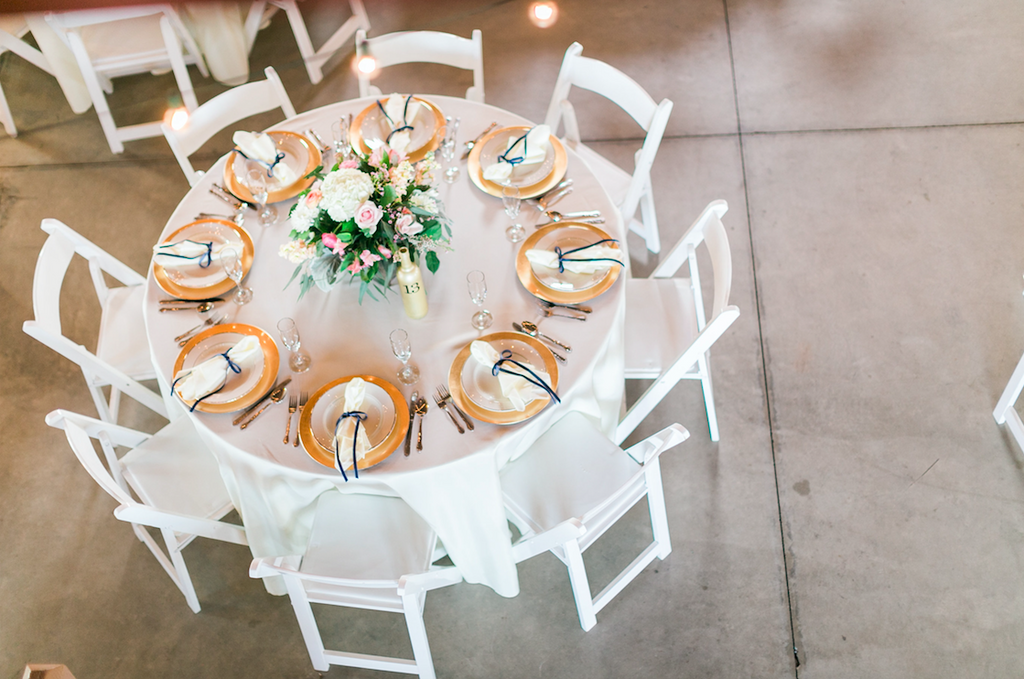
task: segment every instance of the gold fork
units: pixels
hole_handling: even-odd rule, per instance
[[[294,440],[292,444],[296,448],[299,444],[299,421],[301,421],[301,416],[308,399],[308,391],[303,390],[299,399],[298,408],[299,417],[296,428]]]
[[[284,437],[283,442],[287,444],[290,436],[290,426],[292,419],[292,415],[296,412],[297,406],[297,396],[293,394],[289,399],[288,413],[286,425],[286,431]]]
[[[471,420],[457,405],[454,401],[449,391],[446,386],[442,384],[437,389],[438,393],[445,404],[450,406],[460,415],[469,431],[474,431],[474,426]]]

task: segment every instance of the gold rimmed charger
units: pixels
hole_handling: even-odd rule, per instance
[[[436,104],[417,96],[413,96],[413,100],[421,104],[416,120],[426,117],[432,125],[432,130],[427,131],[428,136],[421,143],[416,145],[407,155],[407,159],[414,163],[424,159],[429,152],[437,149],[443,140],[445,133],[446,124],[444,114]],[[371,132],[373,128],[380,128],[379,109],[376,101],[354,117],[350,127],[349,136],[352,147],[365,155],[371,154],[371,150],[366,143],[366,139],[382,139],[383,129],[379,129],[375,135]],[[415,124],[413,138],[415,140]],[[371,133],[368,136],[364,130]]]
[[[493,410],[475,402],[468,392],[464,380],[465,367],[471,358],[470,343],[463,347],[455,359],[449,371],[448,386],[453,399],[460,409],[476,419],[493,424],[507,425],[522,422],[534,416],[550,403],[550,396],[536,399],[527,404],[524,411],[508,410]],[[551,380],[550,388],[557,391],[558,381],[558,366],[551,351],[540,341],[530,336],[514,332],[497,332],[478,339],[487,342],[500,352],[506,348],[512,350],[514,359],[518,354],[520,360],[525,358],[536,367],[536,359],[539,358]],[[526,346],[530,351],[522,349]],[[493,381],[497,385],[497,377]]]
[[[276,344],[270,335],[258,327],[235,323],[214,326],[196,335],[183,347],[174,364],[173,375],[177,375],[182,369],[191,368],[231,348],[247,335],[258,337],[262,353],[262,361],[242,369],[242,374],[229,374],[223,390],[198,404],[194,410],[212,414],[230,413],[244,409],[257,402],[273,385],[279,369],[279,353]]]
[[[186,225],[172,232],[162,243],[173,243],[187,239],[200,241],[208,240],[218,245],[237,244],[241,246],[241,257],[243,269],[243,279],[252,266],[254,255],[254,247],[252,239],[246,230],[232,222],[218,219],[202,219]],[[187,281],[188,277],[172,268],[168,269],[154,256],[153,262],[154,278],[160,289],[177,298],[187,300],[201,300],[218,296],[234,288],[236,284],[223,272],[223,268],[217,261],[207,269],[215,269],[211,274],[202,274],[207,278],[219,272],[218,280],[214,281],[207,285],[196,286],[182,283]]]
[[[546,285],[543,278],[537,275],[526,256],[528,250],[540,247],[551,250],[555,245],[567,250],[588,245],[611,237],[595,225],[566,221],[541,228],[527,238],[522,244],[517,254],[516,265],[517,276],[527,291],[540,299],[559,304],[571,304],[584,302],[596,298],[612,287],[619,277],[622,267],[612,264],[603,276],[575,274],[552,274],[552,277],[568,284],[575,284],[573,289],[560,289]],[[617,248],[618,244],[611,245]]]
[[[314,433],[313,417],[323,417],[323,404],[318,410],[317,406],[328,394],[338,394],[337,388],[342,387],[357,377],[378,388],[390,399],[394,422],[386,434],[369,450],[359,465],[360,470],[371,467],[381,462],[389,456],[401,445],[408,429],[408,407],[401,392],[386,380],[371,375],[353,375],[340,378],[323,385],[311,395],[302,411],[299,423],[299,438],[306,452],[313,460],[326,467],[334,469],[335,455],[333,449],[323,444]],[[344,398],[344,389],[340,389],[340,398]]]
[[[315,177],[305,177],[322,163],[320,150],[304,136],[290,131],[269,131],[265,133],[272,138],[280,152],[286,153],[283,161],[295,172],[297,180],[285,186],[270,186],[267,202],[274,203],[289,199],[297,195],[307,188],[315,181]],[[237,153],[233,153],[224,167],[224,178],[225,186],[238,197],[245,201],[254,202],[252,194],[239,178],[239,173],[244,177],[246,159]]]
[[[484,163],[500,146],[500,152],[504,152],[508,139],[528,133],[533,128],[529,126],[511,126],[494,130],[474,145],[468,159],[468,173],[474,184],[487,194],[502,198],[504,186],[483,178]],[[552,170],[541,179],[529,185],[519,186],[521,198],[526,199],[542,195],[551,189],[563,179],[567,169],[568,159],[565,149],[560,140],[553,135],[549,137],[550,152],[553,156]]]

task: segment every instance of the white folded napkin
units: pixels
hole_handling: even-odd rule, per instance
[[[573,253],[563,254],[567,259],[562,261],[564,270],[572,273],[583,274],[592,274],[606,270],[622,260],[622,250],[601,244]],[[534,269],[540,268],[557,271],[559,267],[559,256],[553,251],[542,249],[530,249],[524,253]],[[605,260],[615,260],[613,261],[568,261],[582,259]]]
[[[221,353],[187,370],[183,370],[175,376],[173,390],[188,405],[218,390],[224,385],[230,374],[234,374],[227,359]],[[231,362],[243,368],[254,361],[263,352],[257,336],[247,335],[226,352]]]
[[[353,436],[355,432],[357,419],[353,417],[341,419],[336,426],[334,440],[338,456],[344,469],[351,468],[353,462],[352,458]],[[355,377],[346,385],[345,394],[344,412],[359,411],[362,407],[365,395],[366,383],[363,379]],[[355,443],[357,460],[362,461],[366,454],[371,448],[367,433],[366,422],[362,421],[359,426],[358,436]],[[336,467],[339,461],[335,459]]]
[[[515,409],[520,412],[524,411],[527,404],[537,399],[547,397],[548,393],[542,388],[517,375],[511,375],[500,371],[497,377],[502,395],[510,401]],[[500,353],[488,343],[477,339],[471,343],[470,348],[473,358],[490,372],[494,365],[501,357]],[[525,361],[517,361],[533,371],[540,380],[550,385],[550,376],[543,370],[535,367]],[[509,364],[507,368],[513,370],[519,370],[518,366]]]
[[[384,119],[391,131],[404,126],[413,126],[421,104],[409,95],[403,95],[395,93],[389,96],[383,106],[384,111],[390,120]],[[411,141],[411,130],[406,130],[392,133],[388,141],[388,146],[400,154],[404,154]]]
[[[504,156],[511,158],[524,156],[523,162],[515,165],[500,159],[495,163],[484,169],[483,177],[487,180],[498,183],[503,183],[509,179],[514,168],[525,168],[544,161],[547,155],[550,144],[550,127],[546,125],[539,125],[529,130],[525,138],[525,155],[524,151],[524,140],[519,137],[510,137]]]
[[[218,261],[227,247],[238,247],[228,243],[222,243],[206,245],[212,241],[200,241],[184,240],[176,243],[157,244],[153,249],[155,260],[166,270],[179,271],[183,273],[198,269],[209,269],[209,266],[201,266],[205,261],[205,255],[209,248],[211,264]]]
[[[250,159],[261,161],[269,165],[275,163],[279,150],[272,137],[267,134],[243,131],[236,131],[233,135],[232,139],[235,145]],[[296,173],[282,161],[274,164],[272,172],[275,180],[282,185],[289,185],[295,182],[297,178]]]

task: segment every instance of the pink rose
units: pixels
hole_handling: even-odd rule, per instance
[[[423,226],[415,221],[414,215],[406,213],[396,223],[396,230],[401,233],[407,236],[412,236],[418,234],[423,230]]]
[[[380,220],[382,216],[382,210],[376,205],[370,201],[364,201],[357,209],[354,216],[354,221],[359,228],[371,235],[376,231],[377,224]]]
[[[358,162],[354,159],[349,159],[342,162],[339,167],[346,169],[358,169]]]
[[[318,190],[313,190],[308,193],[305,198],[306,205],[309,207],[314,207],[318,205],[322,198],[322,192]]]
[[[381,143],[378,147],[373,150],[367,162],[372,166],[380,168],[383,157],[383,153],[387,151],[389,160],[392,167],[401,162],[403,156],[393,149]]]

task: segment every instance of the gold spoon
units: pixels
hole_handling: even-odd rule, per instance
[[[529,321],[525,320],[520,324],[528,335],[541,339],[554,344],[560,347],[566,351],[566,353],[572,353],[572,347],[540,332],[537,325]]]
[[[187,310],[194,310],[199,312],[200,314],[208,312],[214,308],[214,303],[209,301],[202,302],[195,306],[172,306],[162,307],[158,310],[161,312],[169,312]]]
[[[429,408],[428,404],[422,396],[418,398],[415,404],[415,413],[420,416],[417,437],[417,452],[422,451],[422,431],[423,417],[427,412]]]
[[[241,424],[240,429],[244,430],[249,425],[270,406],[282,401],[287,390],[285,386],[281,385],[270,394],[268,402],[266,403],[258,410],[245,422]]]

